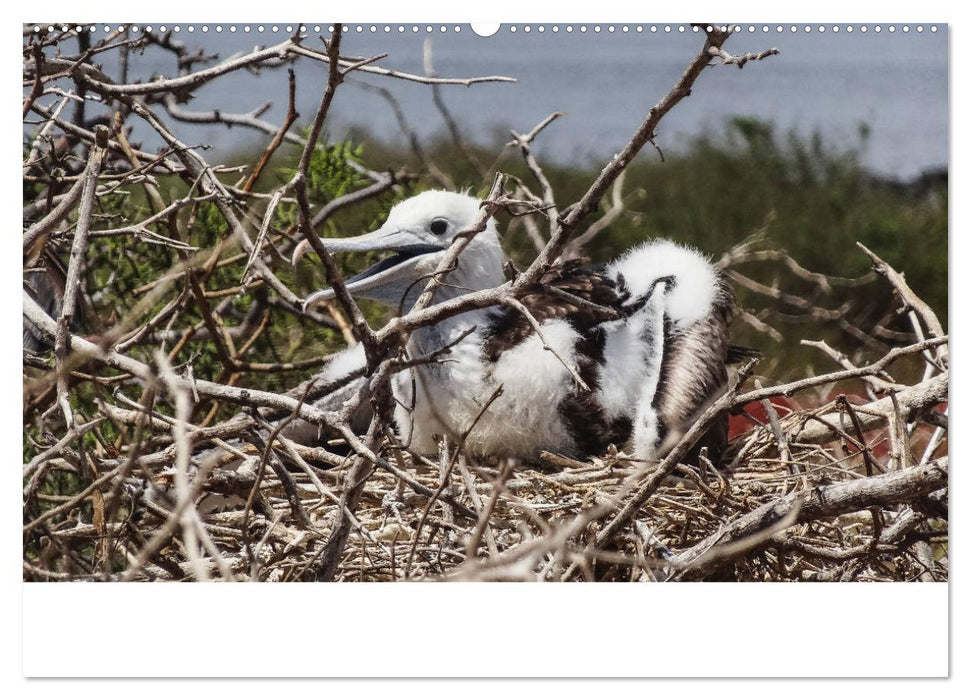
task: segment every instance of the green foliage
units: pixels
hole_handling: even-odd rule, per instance
[[[311,156],[308,174],[308,193],[312,202],[323,203],[345,194],[364,184],[364,178],[349,164],[353,162],[360,164],[364,145],[355,145],[348,141],[330,144],[318,144]]]
[[[362,165],[363,144],[354,144],[350,139],[334,143],[327,143],[325,134],[311,153],[307,181],[307,193],[310,203],[316,207],[322,206],[336,198],[367,184],[367,180],[351,164]],[[287,226],[295,224],[297,219],[296,205],[278,207],[277,221],[280,226]],[[287,163],[278,170],[283,180],[288,182],[296,173],[299,150],[295,148]],[[308,136],[305,129],[304,136]]]

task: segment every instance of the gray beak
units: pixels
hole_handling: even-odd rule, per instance
[[[394,292],[404,283],[409,284],[418,277],[415,270],[422,258],[429,255],[441,253],[444,249],[441,245],[433,245],[410,231],[384,228],[354,238],[322,239],[325,248],[331,252],[346,252],[389,251],[395,253],[344,282],[349,293],[383,301],[390,301]],[[304,310],[316,304],[334,298],[335,294],[331,287],[312,293],[303,303]],[[302,256],[311,250],[309,243],[303,239],[293,251],[292,262],[294,267]]]

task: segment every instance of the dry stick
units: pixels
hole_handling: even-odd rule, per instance
[[[482,501],[475,486],[474,480],[471,473],[465,464],[464,459],[460,457],[457,463],[467,493],[476,511],[475,517],[476,523],[480,520],[483,507]],[[499,552],[494,533],[488,522],[484,532],[490,556],[497,556]]]
[[[871,477],[876,469],[883,473],[888,470],[873,460],[869,446],[867,445],[862,422],[860,420],[859,416],[847,399],[845,395],[840,395],[835,402],[841,413],[844,412],[849,416],[855,430],[860,452],[863,458],[866,474]]]
[[[858,247],[871,259],[874,271],[886,278],[897,292],[907,309],[917,313],[926,326],[932,338],[941,338],[946,337],[939,319],[930,306],[915,293],[906,282],[903,276],[861,243],[857,242]],[[948,351],[946,345],[938,348],[938,361],[946,363],[948,358]],[[915,325],[915,330],[920,333],[919,325]]]
[[[321,559],[316,571],[316,581],[332,581],[336,573],[351,529],[351,519],[363,492],[363,487],[373,472],[378,461],[375,455],[366,453],[370,452],[363,443],[355,447],[349,439],[356,454],[349,470],[344,479],[344,489],[341,495],[338,520],[318,555]],[[374,444],[381,433],[382,420],[376,411],[370,423],[365,439],[368,444]],[[344,434],[347,439],[353,436],[355,442],[361,442],[347,429]]]
[[[513,463],[507,459],[503,464],[499,474],[493,484],[489,499],[480,513],[479,518],[466,546],[466,559],[474,558],[484,533],[488,527],[491,516],[497,506],[505,484],[511,474]]]
[[[289,48],[293,45],[291,39],[272,47],[254,51],[246,55],[232,58],[217,65],[176,78],[162,78],[142,83],[126,84],[116,84],[95,67],[83,64],[78,66],[75,73],[89,89],[101,95],[118,97],[151,95],[161,93],[180,92],[195,89],[219,76],[271,60],[287,59]],[[47,62],[53,67],[70,67],[70,62],[62,58]]]
[[[193,191],[197,188],[193,185],[186,196],[175,200],[170,204],[148,217],[137,223],[114,229],[103,229],[91,232],[89,237],[110,237],[136,234],[143,232],[150,233],[174,244],[179,244],[192,250],[198,249],[177,241],[172,241],[152,232],[147,231],[149,225],[154,224],[167,219],[185,207],[201,201],[207,201],[213,198],[216,193],[211,193],[207,195],[195,195]]]
[[[518,300],[510,297],[502,301],[503,303],[513,308],[521,313],[526,319],[542,343],[543,349],[550,352],[567,370],[571,375],[578,388],[584,393],[588,393],[592,390],[581,377],[576,367],[565,360],[562,356],[555,348],[551,346],[543,333],[540,325],[527,308]]]
[[[165,102],[167,110],[176,120],[198,123],[225,123],[228,127],[241,126],[252,128],[275,137],[282,128],[265,121],[253,118],[254,115],[261,114],[267,103],[248,115],[233,115],[215,110],[205,113],[189,113],[177,108],[173,102],[173,98],[167,97]],[[412,176],[403,170],[393,173],[374,172],[351,160],[348,165],[360,174],[371,180],[376,184],[383,183],[384,189]],[[313,217],[314,226],[319,227],[334,211],[329,211],[333,206],[334,210],[370,196],[359,197],[360,190],[336,198],[327,203],[320,212]],[[283,135],[284,141],[304,147],[307,140],[296,134],[288,132]],[[257,193],[253,193],[243,188],[237,191],[255,196],[267,196]],[[220,266],[229,263],[231,259],[219,261]]]
[[[586,231],[572,240],[565,251],[565,255],[577,256],[586,245],[604,230],[616,221],[624,211],[623,188],[627,172],[625,169],[615,181],[612,189],[610,206],[601,218],[591,224]]]
[[[948,479],[948,457],[941,457],[925,465],[871,477],[865,477],[832,486],[818,487],[790,494],[763,506],[732,521],[715,533],[687,550],[677,554],[670,562],[679,571],[677,579],[689,575],[694,578],[703,577],[725,563],[728,558],[747,553],[750,549],[732,548],[720,551],[719,546],[734,543],[773,526],[795,510],[799,511],[793,524],[797,524],[858,511],[874,507],[910,501],[946,486]]]
[[[25,261],[34,259],[40,252],[40,247],[35,244],[48,235],[73,210],[74,206],[81,197],[86,182],[88,169],[84,173],[51,211],[27,230],[23,237],[23,249]],[[94,155],[95,149],[91,149]],[[89,157],[89,168],[91,162]]]
[[[441,500],[457,513],[471,519],[477,518],[476,513],[457,500],[454,496],[438,492],[418,481],[404,470],[396,466],[390,461],[381,459],[375,455],[375,464],[393,475],[402,483],[409,487],[418,494],[427,497],[433,501],[437,499]]]
[[[122,114],[119,110],[115,116],[114,130],[119,143],[133,167],[138,170],[142,165],[138,157],[134,152],[125,135]],[[155,184],[149,178],[144,181],[145,192],[152,208],[156,213],[166,208],[164,200]],[[174,237],[178,237],[178,232],[173,219],[166,219],[167,225]],[[196,183],[190,188],[189,194],[194,193]]]
[[[33,54],[35,69],[35,79],[30,93],[23,103],[22,118],[26,118],[29,111],[35,100],[43,94],[43,88],[42,73],[40,69],[44,59],[43,50],[39,44],[33,44]]]
[[[759,332],[769,336],[773,340],[779,343],[783,342],[783,336],[778,330],[760,319],[745,308],[738,308],[737,313],[737,318]]]
[[[217,65],[175,78],[163,78],[142,83],[116,84],[97,68],[86,64],[75,65],[64,59],[47,58],[46,62],[52,70],[76,67],[75,74],[87,88],[102,95],[117,97],[132,97],[193,90],[222,75],[267,62],[291,60],[296,56],[304,56],[318,61],[330,63],[333,59],[332,55],[305,48],[291,39],[266,49],[259,49],[243,56],[231,58]],[[432,78],[369,65],[370,58],[363,62],[339,58],[335,65],[374,74],[427,84],[438,84],[469,85],[486,82],[517,82],[512,78],[501,76],[487,76],[468,78]]]
[[[836,350],[823,340],[816,341],[803,339],[799,343],[804,346],[817,348],[823,352],[844,368],[851,370],[858,370],[859,368],[851,362],[845,354]],[[899,390],[905,386],[892,381],[892,377],[886,372],[881,372],[881,376],[866,376],[862,377],[872,390],[880,391]]]
[[[772,386],[759,390],[754,390],[738,396],[734,405],[741,406],[750,402],[781,395],[789,396],[803,389],[824,384],[838,382],[847,379],[878,375],[895,360],[903,356],[921,352],[927,349],[945,344],[948,340],[947,336],[939,338],[934,338],[908,346],[894,348],[880,359],[866,366],[807,378],[780,385]]]
[[[99,477],[80,492],[62,504],[43,513],[34,520],[23,526],[23,532],[28,533],[49,520],[54,517],[70,510],[82,502],[95,491],[99,489],[102,485],[108,482],[117,475],[118,470],[116,468],[107,472]]]
[[[542,191],[542,202],[547,208],[547,214],[552,230],[559,215],[556,209],[553,189],[550,183],[531,150],[531,142],[542,130],[556,119],[564,114],[560,112],[554,112],[536,126],[531,132],[524,136],[515,131],[511,131],[514,140],[506,145],[513,146],[518,146],[530,172],[539,184]]]
[[[942,338],[946,336],[939,320],[929,305],[916,295],[906,282],[902,275],[862,244],[856,243],[871,260],[875,271],[886,278],[898,293],[907,307],[913,309],[918,313],[930,332],[932,338]],[[944,353],[946,358],[946,347]]]
[[[270,436],[267,440],[268,449],[266,453],[271,467],[274,471],[282,486],[293,515],[299,525],[308,530],[313,529],[311,522],[299,498],[296,484],[293,479],[272,447],[271,437],[274,440],[278,439],[280,430],[276,427],[272,427]],[[262,424],[266,427],[265,420]]]
[[[496,75],[467,78],[449,78],[422,76],[376,66],[364,65],[360,61],[356,62],[345,59],[340,59],[339,64],[344,67],[353,69],[357,68],[363,72],[431,85],[460,85],[468,87],[475,84],[489,82],[497,82],[514,83],[518,81],[514,78]],[[329,56],[302,46],[295,46],[290,49],[295,54],[305,56],[320,61],[329,61]]]
[[[929,460],[943,439],[944,435],[947,431],[946,424],[936,426],[932,436],[928,441],[919,463],[924,465]],[[948,414],[948,409],[944,409],[943,416],[946,421]]]
[[[872,271],[858,277],[851,278],[825,274],[811,271],[805,268],[783,250],[767,249],[752,250],[747,246],[743,248],[737,247],[724,254],[717,264],[719,268],[724,269],[729,266],[747,262],[781,262],[796,276],[819,287],[824,292],[829,293],[833,291],[833,286],[858,287],[871,283],[876,279],[876,274]],[[759,242],[761,238],[751,243]]]
[[[769,420],[771,430],[776,440],[778,450],[781,458],[789,470],[798,469],[797,465],[791,463],[791,456],[788,443],[781,428],[778,412],[775,407],[767,397],[760,402]],[[754,384],[758,390],[763,388],[759,381],[755,380]]]
[[[874,460],[869,446],[864,435],[862,424],[857,413],[843,394],[837,398],[836,405],[848,414],[854,427],[860,446],[860,452],[863,458],[866,476],[872,477],[877,466],[882,473],[888,472],[885,468]],[[871,516],[874,532],[873,539],[871,543],[874,547],[879,540],[884,524],[880,508],[874,505],[869,509]],[[888,423],[892,423],[894,419],[888,416]]]
[[[306,145],[299,160],[296,173],[292,181],[296,191],[301,231],[324,265],[326,280],[333,289],[338,302],[351,321],[364,348],[369,367],[376,367],[380,359],[375,335],[356,302],[348,292],[333,255],[325,247],[314,229],[306,190],[308,181],[311,158],[337,88],[344,78],[346,72],[340,70],[338,59],[342,34],[340,25],[336,23],[327,48],[329,63],[327,83],[310,129]]]
[[[297,400],[289,396],[253,389],[231,387],[204,380],[189,381],[179,378],[189,389],[207,397],[219,399],[243,406],[264,407],[288,412],[299,408],[299,417],[315,425],[336,429],[341,417],[333,413],[306,405],[300,406]],[[71,348],[81,360],[93,359],[130,374],[145,382],[153,382],[154,375],[148,366],[123,354],[107,350],[79,336],[70,335]],[[47,336],[54,337],[56,324],[25,291],[23,297],[24,315]]]
[[[296,89],[294,72],[292,68],[288,70],[288,110],[283,122],[271,141],[266,148],[242,187],[243,191],[250,192],[272,156],[282,143],[290,128],[299,116],[295,108],[295,95]]]
[[[204,324],[210,334],[210,339],[214,344],[218,354],[224,366],[224,371],[231,371],[236,369],[237,365],[235,354],[224,333],[224,326],[216,321],[212,308],[199,281],[195,270],[187,269],[185,273],[188,283],[188,287],[195,298]]]
[[[58,104],[50,114],[50,117],[45,118],[45,122],[39,130],[32,141],[31,148],[23,164],[23,174],[26,176],[34,166],[40,162],[40,151],[43,143],[49,140],[49,135],[55,125],[55,121],[69,101],[74,97],[73,93],[66,93]],[[33,108],[33,102],[30,107]]]
[[[176,447],[175,472],[174,482],[178,503],[185,505],[180,510],[178,524],[181,530],[185,553],[192,568],[193,574],[198,581],[205,581],[209,579],[207,567],[202,560],[199,550],[197,519],[193,514],[195,510],[194,497],[190,497],[188,470],[191,458],[191,449],[187,436],[186,426],[191,417],[192,409],[191,393],[182,382],[172,380],[177,378],[164,352],[157,350],[155,359],[159,369],[159,377],[168,387],[170,395],[175,405],[175,420],[172,427],[173,440]]]
[[[24,465],[22,475],[23,479],[27,479],[50,458],[58,455],[74,440],[84,435],[91,429],[105,420],[104,416],[95,418],[91,421],[75,426],[71,426],[63,437],[52,446],[39,453],[28,463]]]
[[[767,57],[779,54],[779,50],[775,48],[768,49],[757,53],[750,52],[740,55],[733,55],[720,48],[713,47],[709,49],[709,54],[714,58],[720,58],[723,65],[736,65],[740,70],[748,61],[760,61]]]
[[[454,451],[450,462],[443,475],[439,486],[428,502],[418,523],[404,571],[404,579],[409,578],[414,557],[422,529],[435,502],[439,498],[446,487],[450,482],[451,475],[458,457],[463,450],[469,436],[482,417],[490,407],[502,394],[504,390],[501,384],[492,394],[482,407],[469,426],[461,435]],[[484,517],[480,513],[479,517],[480,521]]]
[[[887,397],[854,408],[861,414],[860,421],[864,430],[869,430],[888,419],[892,411],[899,411],[909,422],[926,410],[948,399],[949,374],[945,372]],[[829,440],[840,431],[833,425],[840,422],[842,413],[833,412],[821,416],[813,414],[805,418],[800,425],[790,431],[790,439],[803,443],[821,443]],[[817,423],[810,426],[810,421]]]
[[[489,559],[478,559],[467,560],[452,573],[447,574],[446,580],[484,580],[483,574],[487,574],[490,579],[504,578],[503,569],[513,569],[519,572],[531,570],[533,566],[532,561],[522,565],[522,560],[532,556],[534,561],[544,558],[550,552],[559,550],[565,547],[571,538],[579,534],[590,523],[605,513],[608,505],[598,506],[581,511],[579,515],[555,530],[547,537],[533,539],[512,547]]]
[[[514,232],[513,224],[518,223],[522,225],[528,238],[538,254],[544,248],[546,241],[541,232],[537,223],[529,215],[515,219],[506,230],[507,237]],[[521,193],[521,188],[517,188],[515,194],[518,198]]]
[[[826,309],[815,305],[812,301],[797,295],[785,293],[775,287],[762,284],[733,269],[727,269],[726,274],[732,281],[741,286],[768,297],[782,301],[804,312],[809,317],[815,320],[835,323],[837,327],[844,331],[863,344],[876,349],[885,350],[887,345],[847,321],[846,315],[852,305],[849,301],[836,309]],[[777,316],[784,317],[782,311],[777,311]]]
[[[293,186],[293,181],[274,191],[264,213],[264,217],[253,245],[240,277],[240,281],[243,285],[247,283],[250,269],[257,257],[262,255],[264,242],[268,238],[269,229],[272,223],[278,206],[281,200]]]
[[[827,548],[798,539],[798,535],[780,531],[773,534],[768,538],[772,546],[795,551],[801,554],[837,561],[845,561],[873,553],[874,549],[872,542],[843,549]],[[924,521],[923,517],[907,506],[881,534],[877,546],[884,546],[898,543],[918,525]],[[745,543],[746,538],[728,546],[733,548]],[[760,533],[756,533],[753,537],[759,537]],[[796,514],[794,509],[790,514]]]
[[[836,309],[826,309],[815,305],[812,300],[808,299],[803,296],[782,291],[775,286],[770,286],[756,281],[734,269],[727,269],[725,272],[731,281],[738,285],[757,293],[779,301],[804,311],[815,319],[825,321],[836,321],[844,317],[849,307],[848,303]]]
[[[135,434],[128,447],[128,454],[118,470],[119,478],[108,499],[106,510],[106,517],[108,522],[113,521],[120,503],[125,481],[142,449],[146,426],[151,419],[152,408],[155,400],[155,392],[153,387],[149,386],[144,391],[140,402],[135,424]],[[121,440],[119,435],[119,445]]]
[[[66,122],[55,117],[53,112],[36,103],[32,107],[32,111],[49,120],[60,128],[66,133],[76,137],[90,144],[96,144],[96,137],[94,132],[76,125],[70,122]],[[139,157],[149,161],[157,161],[160,166],[172,173],[181,173],[184,169],[177,162],[166,159],[158,160],[158,154],[135,150]],[[124,150],[116,140],[108,139],[108,150],[125,156]]]
[[[267,102],[248,113],[244,114],[229,113],[216,109],[206,112],[191,112],[181,107],[173,94],[167,93],[163,99],[163,103],[169,115],[177,121],[185,123],[202,124],[222,124],[229,128],[236,127],[244,127],[272,135],[279,132],[278,126],[259,118],[273,103]],[[281,138],[288,143],[303,145],[304,141],[298,135],[284,132]]]
[[[738,391],[754,367],[756,360],[752,360],[740,369],[732,382],[716,401],[711,402],[707,409],[698,417],[673,448],[657,465],[620,510],[606,526],[597,533],[594,544],[598,549],[604,547],[634,516],[639,509],[657,489],[665,478],[704,434],[716,418],[733,405]]]
[[[55,356],[59,364],[64,365],[68,354],[69,327],[74,317],[78,296],[83,293],[81,289],[87,251],[87,244],[98,177],[106,150],[108,135],[108,128],[100,124],[95,128],[96,144],[90,152],[84,178],[76,228],[66,278],[61,312],[57,324],[55,336]],[[56,384],[59,403],[67,426],[73,428],[74,418],[68,396],[68,375],[63,373],[58,376]]]

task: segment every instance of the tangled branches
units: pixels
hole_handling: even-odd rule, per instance
[[[616,448],[586,464],[548,453],[535,463],[470,458],[463,439],[442,439],[438,456],[416,454],[392,430],[390,378],[405,367],[447,359],[450,346],[416,359],[400,352],[412,332],[467,310],[519,303],[558,259],[576,255],[624,212],[623,177],[626,168],[706,70],[763,60],[776,51],[734,57],[722,48],[730,32],[706,26],[704,47],[576,203],[562,207],[531,147],[556,114],[512,140],[536,185],[495,173],[477,224],[457,237],[412,310],[379,326],[346,290],[340,265],[320,242],[343,214],[372,220],[421,175],[370,170],[351,146],[321,144],[330,107],[349,73],[429,83],[457,143],[462,143],[439,90],[507,78],[443,78],[413,75],[380,65],[387,56],[353,57],[342,53],[340,23],[321,52],[305,47],[303,35],[226,60],[188,49],[168,35],[114,33],[93,46],[83,33],[30,34],[24,48],[24,116],[38,119],[24,147],[24,578],[31,580],[572,580],[666,580],[716,578],[739,580],[939,580],[947,577],[947,337],[939,320],[892,267],[866,248],[876,274],[855,281],[814,274],[755,237],[731,249],[718,264],[751,297],[742,321],[774,338],[776,318],[796,314],[859,341],[849,354],[815,338],[805,343],[840,369],[776,384],[747,364],[685,434],[672,436],[659,463],[638,462]],[[188,110],[192,90],[242,70],[278,71],[300,59],[328,67],[309,130],[298,135],[294,73],[289,72],[286,116],[280,126],[264,121],[265,106],[244,114]],[[539,255],[500,287],[435,303],[435,293],[469,242],[501,210],[527,229]],[[268,141],[250,169],[213,165],[172,126],[195,120],[250,129]],[[172,54],[178,76],[137,81],[104,73],[91,59],[151,49]],[[681,463],[700,433],[727,411],[738,421],[727,471]],[[321,313],[305,309],[295,289],[310,286],[287,262],[301,243],[317,251],[337,299]],[[874,320],[820,304],[864,284],[879,286],[889,305],[888,283],[904,307]],[[343,378],[314,374],[345,341],[363,345],[367,369]],[[786,268],[812,295],[758,280],[758,267]],[[262,185],[286,148],[296,148],[295,164],[275,186]],[[133,137],[150,132],[163,146],[149,153]],[[602,219],[588,222],[608,192],[612,200]],[[909,332],[889,328],[898,316],[910,323]]]

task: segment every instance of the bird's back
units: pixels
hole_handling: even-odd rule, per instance
[[[627,448],[640,458],[653,459],[667,442],[678,437],[727,383],[728,330],[736,303],[729,283],[699,252],[665,241],[656,241],[637,247],[607,267],[592,267],[578,260],[553,265],[532,292],[520,298],[533,320],[514,308],[503,307],[491,310],[482,348],[485,363],[501,363],[503,356],[535,336],[534,322],[542,328],[566,322],[574,333],[569,351],[559,353],[587,386],[581,387],[564,367],[558,380],[570,386],[550,409],[548,419],[560,422],[571,441],[558,451],[580,457],[602,455],[610,444]],[[712,461],[717,463],[727,441],[727,419],[720,419],[699,443],[689,458],[705,445]],[[520,369],[524,378],[532,370],[527,366]]]

